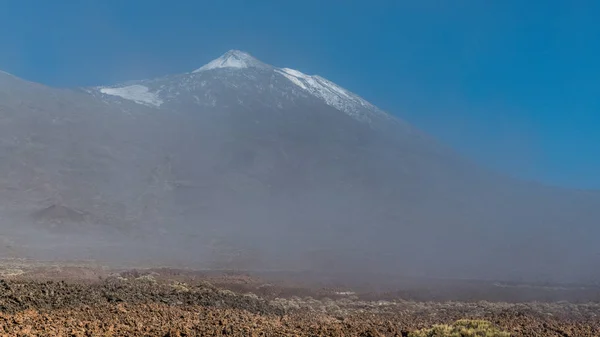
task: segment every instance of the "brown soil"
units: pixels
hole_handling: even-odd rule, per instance
[[[476,301],[449,301],[437,302],[395,298],[389,294],[378,299],[374,295],[355,294],[349,289],[300,285],[296,281],[272,283],[265,279],[242,274],[207,273],[165,269],[117,271],[99,268],[61,267],[35,267],[0,281],[0,335],[7,336],[404,336],[410,331],[464,318],[485,319],[516,336],[600,336],[600,303],[526,302],[516,303]]]

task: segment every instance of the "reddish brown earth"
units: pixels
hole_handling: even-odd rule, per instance
[[[13,266],[2,270],[3,279],[0,283],[0,335],[5,336],[402,336],[413,330],[465,318],[485,319],[516,336],[600,336],[600,303],[591,301],[596,288],[557,289],[553,288],[509,287],[502,285],[473,287],[474,293],[491,298],[486,301],[469,300],[468,283],[443,287],[439,285],[429,290],[423,285],[396,291],[376,292],[367,287],[351,289],[339,283],[320,284],[295,277],[261,277],[230,273],[164,269],[119,271],[96,267],[66,266]],[[537,301],[509,302],[498,300],[500,296],[522,296],[523,289],[528,289],[538,297]],[[551,296],[574,296],[571,302],[553,302]],[[468,300],[431,300],[431,298],[465,296]],[[462,287],[464,293],[447,294],[443,291],[455,291]],[[551,291],[564,293],[550,296]],[[512,294],[506,289],[516,288]]]

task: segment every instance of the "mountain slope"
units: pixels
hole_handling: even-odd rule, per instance
[[[408,124],[384,112],[358,96],[321,77],[268,65],[243,52],[231,51],[193,72],[103,87],[66,90],[50,88],[0,74],[0,144],[3,212],[11,238],[27,253],[37,251],[98,258],[144,260],[258,268],[299,268],[373,271],[390,270],[412,275],[466,277],[567,279],[590,277],[599,253],[593,238],[598,232],[600,197],[597,193],[566,190],[522,183],[479,168]],[[32,244],[32,233],[45,233]],[[69,245],[64,244],[65,234],[72,238]]]

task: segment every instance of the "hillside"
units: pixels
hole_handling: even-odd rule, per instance
[[[310,76],[293,69],[270,66],[241,51],[230,51],[192,72],[95,88],[58,89],[27,81],[0,72],[0,195],[4,251],[11,256],[100,259],[108,261],[260,269],[300,269],[374,272],[389,271],[415,276],[561,281],[588,280],[598,277],[600,250],[595,242],[600,233],[600,193],[563,189],[522,182],[479,167],[409,124],[381,110],[359,96],[319,76]]]

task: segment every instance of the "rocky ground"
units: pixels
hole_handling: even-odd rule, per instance
[[[583,302],[581,296],[574,302],[531,301],[521,302],[447,300],[436,301],[397,297],[398,293],[363,293],[339,286],[312,285],[270,280],[254,276],[230,273],[202,273],[172,269],[120,270],[60,265],[27,267],[13,265],[2,270],[3,278],[0,282],[0,335],[8,336],[408,336],[409,332],[441,323],[450,323],[463,318],[487,320],[514,336],[600,336],[600,302]]]

